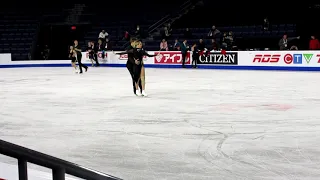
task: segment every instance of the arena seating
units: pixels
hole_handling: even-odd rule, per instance
[[[38,23],[37,19],[37,15],[30,12],[27,14],[14,11],[9,11],[13,13],[1,11],[0,27],[1,39],[0,49],[0,53],[12,53],[12,58],[16,60],[24,60],[28,59],[28,54],[31,50],[33,39],[35,35]]]
[[[276,42],[281,38],[283,34],[287,33],[290,36],[296,36],[296,24],[283,24],[277,25],[273,24],[268,32],[263,30],[262,25],[240,26],[232,26],[216,27],[223,33],[232,31],[237,41],[245,40],[248,41],[248,40],[263,41],[267,39],[271,39],[274,40],[274,45],[277,46]],[[189,43],[196,42],[200,39],[205,39],[209,43],[210,40],[207,39],[207,35],[210,29],[210,25],[208,28],[189,28],[192,33],[193,37],[192,39],[188,39]],[[170,44],[174,44],[174,39],[178,39],[180,40],[184,39],[184,34],[185,28],[180,28],[176,29],[173,29],[171,39],[167,42]],[[158,50],[160,41],[162,37],[159,35],[154,37],[155,40],[149,40],[151,41],[146,40],[146,45],[148,49],[153,50]]]
[[[125,30],[132,34],[134,33],[136,25],[140,25],[140,28],[147,37],[147,30],[151,25],[159,20],[166,15],[172,13],[186,1],[181,0],[173,1],[166,0],[162,1],[154,2],[153,1],[152,6],[145,7],[149,2],[145,0],[137,2],[137,1],[132,2],[132,4],[123,5],[123,2],[116,2],[111,6],[100,6],[100,7],[95,4],[86,4],[86,9],[84,13],[86,16],[85,18],[91,20],[92,24],[91,30],[88,31],[84,41],[97,40],[98,36],[102,29],[106,30],[109,33],[111,42],[114,50],[123,50],[123,45],[128,42],[123,40]],[[114,9],[121,7],[121,11]]]
[[[33,7],[27,8],[24,7],[25,4],[11,4],[1,7],[0,16],[0,30],[1,38],[0,49],[0,53],[12,53],[12,60],[28,60],[31,53],[32,48],[36,45],[35,42],[37,35],[39,26],[42,21],[46,20],[46,17],[51,17],[54,21],[58,21],[62,18],[61,13],[63,13],[62,9],[68,5],[64,3],[64,6],[59,5],[50,3],[46,3],[42,4],[37,2],[37,7]]]

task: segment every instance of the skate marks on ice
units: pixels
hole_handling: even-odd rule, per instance
[[[258,147],[264,138],[270,136],[279,136],[288,140],[291,135],[283,135],[287,132],[261,132],[239,133],[235,132],[227,133],[211,130],[191,121],[185,121],[192,126],[202,129],[208,132],[207,136],[204,137],[198,147],[198,154],[207,162],[219,169],[219,174],[223,173],[224,178],[230,179],[234,178],[239,179],[299,179],[307,177],[313,178],[311,177],[317,177],[319,165],[319,158],[312,160],[319,153],[316,151],[312,152],[314,156],[307,155],[311,152],[304,152],[298,141],[296,139],[295,148],[288,148],[279,146],[273,149],[274,148],[266,147],[265,151],[260,149],[256,152],[249,147],[256,143]],[[239,146],[239,141],[236,145],[231,141],[224,149],[229,150],[229,154],[223,150],[223,145],[227,142],[230,137],[237,141],[240,139],[244,139],[243,146],[242,144],[238,150],[232,146]],[[252,144],[246,148],[245,144]],[[311,172],[311,176],[307,172]]]
[[[235,171],[233,168],[236,164],[240,164],[240,166],[249,166],[253,168],[257,171],[266,170],[273,174],[280,176],[284,176],[288,177],[286,173],[268,169],[265,165],[255,162],[253,158],[251,161],[246,161],[241,159],[236,156],[231,156],[225,153],[222,149],[223,144],[229,137],[238,135],[247,134],[245,133],[236,133],[226,134],[221,132],[208,129],[203,127],[199,124],[196,124],[190,121],[186,120],[184,121],[192,126],[209,132],[202,140],[198,146],[197,153],[206,161],[220,170],[226,172],[224,178],[248,179],[252,178],[252,174]],[[251,135],[262,134],[259,137],[265,136],[265,132],[255,132],[253,133],[246,133]],[[221,165],[221,163],[224,164],[225,165]]]

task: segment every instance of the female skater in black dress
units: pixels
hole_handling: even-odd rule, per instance
[[[77,55],[75,51],[73,46],[70,46],[69,55],[69,59],[71,60],[71,64],[75,71],[75,73],[79,73],[77,72],[77,68],[76,64],[77,58],[76,59]]]

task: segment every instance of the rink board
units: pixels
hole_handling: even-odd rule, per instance
[[[219,69],[242,70],[280,70],[303,71],[320,71],[320,51],[231,51],[224,55],[219,52],[212,52],[207,56],[201,56],[197,66],[202,69]],[[144,63],[146,67],[153,68],[181,68],[182,62],[182,56],[180,52],[176,51],[159,51],[161,52],[150,51],[149,54],[152,55],[156,54],[156,57],[144,57]],[[70,60],[58,60],[36,61],[11,61],[11,54],[0,54],[0,68],[14,68],[37,67],[70,67]],[[118,55],[113,51],[111,52],[105,52],[103,57],[103,52],[98,52],[98,58],[101,66],[110,67],[126,67],[127,55]],[[91,65],[87,52],[83,52],[82,62],[87,65]],[[188,52],[186,63],[186,67],[191,67],[192,58],[192,54]]]

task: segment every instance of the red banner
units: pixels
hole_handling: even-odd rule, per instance
[[[155,52],[155,55],[159,54],[159,55],[154,57],[154,63],[157,64],[182,64],[182,54],[179,52],[174,52],[163,51],[159,52]],[[189,64],[191,63],[190,58],[190,52],[188,52],[187,55],[185,62],[185,64]]]
[[[282,54],[256,54],[255,57],[254,57],[252,62],[255,63],[278,63],[280,59],[281,55]]]

